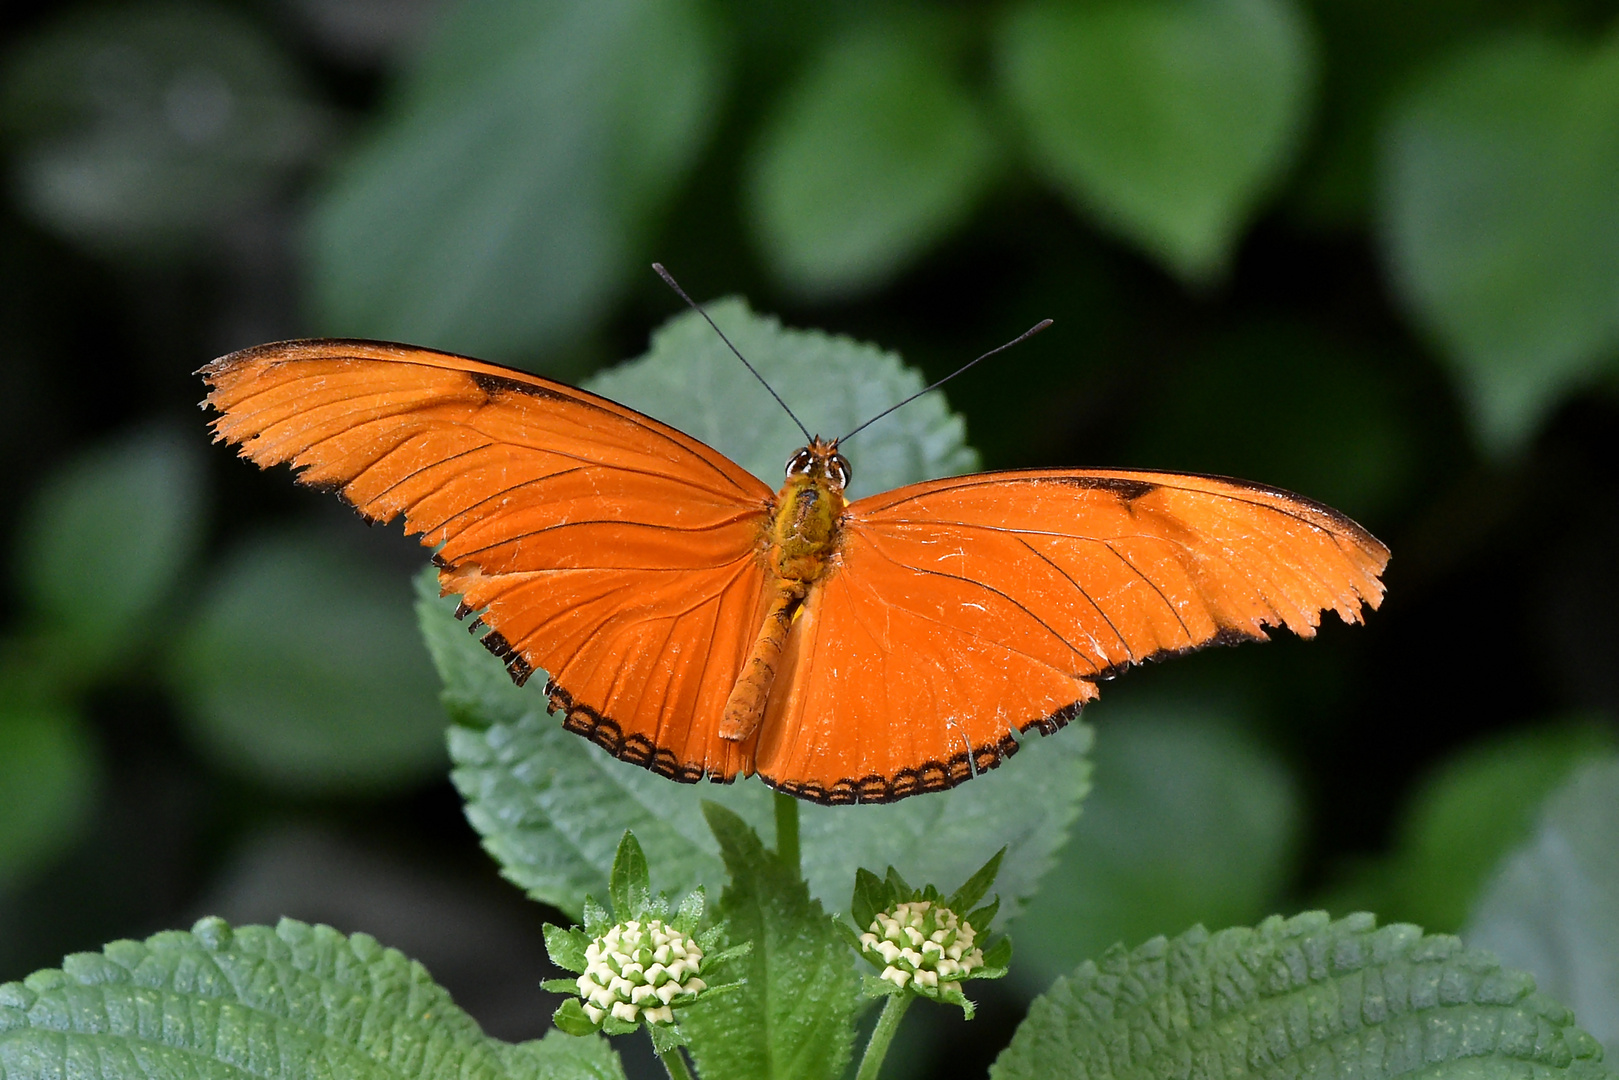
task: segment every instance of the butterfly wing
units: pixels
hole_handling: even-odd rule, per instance
[[[1265,639],[1268,625],[1312,636],[1324,609],[1358,623],[1363,604],[1379,605],[1388,550],[1365,530],[1332,509],[1278,489],[1218,477],[1115,470],[1034,470],[953,478],[914,485],[857,501],[847,508],[836,566],[810,595],[789,639],[782,667],[787,679],[772,694],[758,745],[758,773],[781,790],[825,802],[886,801],[958,784],[1017,751],[1013,731],[1055,731],[1097,694],[1097,684],[1125,667],[1211,645]]]
[[[677,430],[588,392],[497,365],[411,347],[372,342],[321,340],[263,345],[216,360],[201,371],[212,388],[206,402],[220,412],[213,430],[260,466],[290,462],[303,483],[336,490],[370,520],[388,521],[403,514],[406,529],[434,547],[442,585],[495,629],[482,638],[520,683],[537,667],[551,674],[553,702],[567,712],[566,724],[623,758],[679,779],[729,779],[751,762],[752,745],[728,743],[715,734],[723,705],[757,631],[765,581],[758,552],[773,494],[762,482],[716,451]]]

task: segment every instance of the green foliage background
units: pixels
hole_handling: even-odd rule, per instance
[[[5,576],[0,623],[0,980],[206,913],[272,924],[282,914],[375,934],[421,958],[493,1034],[537,1035],[552,1005],[536,988],[539,921],[477,845],[521,842],[492,826],[543,729],[495,680],[458,689],[486,718],[452,735],[411,606],[415,547],[206,444],[193,369],[231,348],[298,335],[395,337],[584,381],[642,407],[687,408],[692,429],[768,476],[797,444],[784,417],[692,323],[671,326],[636,373],[618,370],[680,306],[645,266],[658,258],[699,298],[745,297],[754,310],[873,344],[779,385],[806,420],[868,413],[1047,316],[1057,324],[852,449],[857,482],[876,488],[924,473],[1043,464],[1111,464],[1232,473],[1296,489],[1351,512],[1393,547],[1388,602],[1365,629],[1202,656],[1112,683],[1094,710],[1093,795],[1065,837],[1085,777],[1081,728],[1048,760],[1027,815],[1047,831],[1029,852],[1012,978],[987,990],[976,1028],[918,1009],[905,1032],[917,1068],[986,1066],[1029,997],[1109,945],[1313,906],[1468,932],[1534,974],[1612,1048],[1619,1034],[1613,881],[1588,867],[1619,864],[1610,778],[1619,700],[1619,101],[1619,11],[1603,0],[1011,0],[807,4],[778,0],[227,0],[19,3],[0,11],[0,453]],[[605,855],[581,841],[579,864],[514,880],[565,909]]]

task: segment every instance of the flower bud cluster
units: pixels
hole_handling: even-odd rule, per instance
[[[642,1016],[651,1023],[672,1023],[672,1005],[684,1004],[707,986],[699,976],[705,953],[692,937],[656,919],[632,920],[616,925],[586,948],[587,968],[575,981],[586,1014],[594,1024],[609,1016],[632,1023]]]
[[[926,900],[898,903],[892,910],[879,913],[866,933],[859,938],[862,951],[872,960],[886,965],[880,977],[904,989],[909,983],[915,990],[960,991],[960,980],[984,965],[983,951],[974,947],[975,931],[970,924],[962,920],[948,907]]]

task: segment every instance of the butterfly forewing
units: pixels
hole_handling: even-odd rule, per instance
[[[761,482],[707,446],[627,408],[571,387],[465,358],[379,342],[314,341],[265,346],[224,357],[205,368],[217,433],[260,465],[291,463],[303,482],[339,490],[363,515],[382,521],[403,514],[407,529],[436,547],[444,591],[460,593],[494,630],[484,639],[520,679],[536,667],[551,673],[569,725],[627,759],[687,780],[745,772],[752,747],[723,742],[702,719],[721,707],[751,642],[765,575],[757,554],[772,494]]]

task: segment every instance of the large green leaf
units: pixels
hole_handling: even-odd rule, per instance
[[[6,67],[0,89],[0,124],[20,146],[14,161],[16,191],[27,212],[53,230],[91,247],[141,259],[182,250],[186,245],[213,240],[232,217],[269,200],[322,145],[326,121],[290,62],[261,29],[222,6],[161,2],[81,8],[48,25],[21,44]]]
[[[342,168],[314,211],[311,276],[324,327],[329,331],[423,342],[511,362],[536,359],[540,351],[577,335],[597,319],[639,265],[652,217],[676,192],[712,121],[720,67],[712,27],[697,0],[472,0],[455,5],[378,132]]]
[[[1619,37],[1595,49],[1521,35],[1474,48],[1429,73],[1403,100],[1387,134],[1381,180],[1385,243],[1398,289],[1415,318],[1437,341],[1456,374],[1483,444],[1500,454],[1513,451],[1532,435],[1543,416],[1569,391],[1587,383],[1619,353]]]
[[[1210,1080],[1240,1076],[1389,1080],[1401,1076],[1479,1080],[1597,1080],[1613,1075],[1601,1065],[1601,1045],[1576,1026],[1570,1011],[1537,993],[1530,975],[1505,969],[1488,953],[1463,948],[1459,940],[1399,924],[1376,928],[1372,915],[1358,914],[1333,923],[1317,912],[1211,934],[1199,927],[1171,941],[1159,937],[1131,951],[1115,948],[1060,980],[1038,1000],[991,1071],[992,1080],[1159,1078]]]
[[[648,354],[591,378],[587,388],[656,417],[717,448],[775,488],[782,482],[786,459],[805,442],[794,423],[698,315],[690,311],[670,320],[654,334]],[[898,355],[849,338],[816,331],[783,328],[777,319],[753,313],[742,300],[726,299],[705,306],[709,314],[812,433],[838,437],[924,387],[921,372],[905,366]],[[941,390],[919,398],[860,434],[845,452],[853,465],[852,498],[917,481],[966,472],[978,466],[977,454],[965,443],[965,422],[951,411]]]
[[[378,569],[319,534],[288,534],[260,538],[237,551],[221,568],[179,645],[171,673],[194,735],[213,756],[264,781],[298,792],[392,789],[422,781],[442,767],[442,710],[437,701],[433,676],[412,619],[408,582]]]
[[[1493,950],[1507,962],[1531,970],[1544,990],[1570,1005],[1590,1032],[1604,1042],[1609,1055],[1619,1055],[1619,759],[1611,758],[1582,767],[1546,804],[1534,835],[1506,860],[1480,897],[1464,935],[1470,943]]]
[[[624,1076],[615,1055],[602,1038],[576,1039],[554,1033],[543,1040],[513,1045],[488,1038],[421,966],[365,934],[346,936],[330,928],[283,920],[277,927],[247,926],[232,929],[220,919],[203,919],[189,932],[162,932],[142,942],[116,941],[100,952],[69,955],[61,968],[36,972],[23,981],[0,984],[0,1077],[10,1080],[236,1080],[249,1075],[294,1080],[429,1080],[452,1076],[468,1080],[611,1080]]]
[[[0,823],[0,888],[4,888],[59,852],[77,836],[89,813],[96,783],[96,767],[89,734],[76,716],[57,708],[26,705],[10,699],[0,709]]]
[[[1030,0],[1011,12],[1000,41],[1000,77],[1006,94],[1023,122],[1037,162],[1058,186],[1105,225],[1134,242],[1186,279],[1200,282],[1224,272],[1243,227],[1294,156],[1302,133],[1313,76],[1312,51],[1306,25],[1289,0]]]
[[[745,821],[713,803],[705,812],[719,843],[730,880],[716,909],[733,941],[752,941],[753,948],[730,968],[747,980],[740,990],[699,1000],[681,1013],[680,1026],[701,1074],[711,1080],[834,1080],[842,1076],[853,1046],[855,1016],[861,1005],[860,980],[848,944],[790,866],[768,851]]]
[[[142,649],[151,629],[148,623],[195,552],[201,535],[202,476],[195,451],[167,432],[146,432],[92,449],[48,479],[32,505],[23,526],[14,569],[21,589],[52,648],[41,661],[60,666],[66,676],[79,681],[95,674],[101,666],[126,661]]]
[[[1115,688],[1118,697],[1094,708],[1102,720],[1095,753],[1095,788],[1045,884],[1015,927],[1014,974],[1026,985],[1038,986],[1119,941],[1140,940],[1199,922],[1221,925],[1254,920],[1270,908],[1287,881],[1299,827],[1299,798],[1283,763],[1208,706],[1129,696],[1129,690]]]
[[[830,44],[808,67],[770,117],[754,151],[747,187],[752,219],[768,260],[782,281],[804,293],[819,296],[859,292],[880,285],[963,221],[993,173],[994,143],[979,108],[955,79],[944,26],[915,17],[862,23]]]
[[[772,794],[754,779],[727,785],[682,785],[614,759],[549,716],[536,677],[524,690],[512,685],[503,667],[450,615],[454,602],[438,600],[435,575],[427,570],[418,579],[418,611],[424,636],[445,684],[444,703],[458,724],[449,735],[454,780],[467,802],[466,813],[505,875],[534,897],[578,917],[586,895],[604,896],[615,849],[626,828],[634,831],[648,855],[654,888],[678,895],[702,884],[712,895],[726,880],[720,854],[701,815],[702,800],[720,802],[769,836],[773,820]],[[1003,845],[1009,848],[995,889],[1003,899],[1003,918],[1015,914],[1046,874],[1087,789],[1089,729],[1077,723],[1050,739],[1038,739],[1013,760],[961,787],[881,806],[835,807],[799,804],[802,869],[815,897],[833,911],[846,906],[856,866],[897,866],[909,881],[950,886],[962,880]]]

